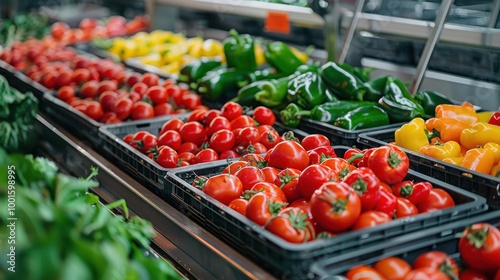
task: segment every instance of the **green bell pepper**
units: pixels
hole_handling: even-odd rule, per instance
[[[235,93],[243,86],[252,82],[248,75],[248,72],[239,70],[232,68],[228,68],[218,71],[216,71],[209,75],[205,76],[199,80],[197,87],[197,91],[200,95],[208,100],[215,100],[220,101],[220,99],[228,100],[234,97]]]
[[[380,106],[388,113],[390,119],[392,123],[403,122],[407,122],[417,117],[424,117],[425,112],[422,106],[415,100],[406,87],[403,82],[398,79],[391,77],[387,77],[387,81],[386,86],[383,97],[379,101]]]
[[[308,72],[320,72],[321,66],[317,63],[313,63],[311,64],[303,64],[297,67],[295,70],[294,74],[297,75],[302,74]]]
[[[375,102],[363,101],[354,101],[338,100],[340,101],[328,102],[324,103],[314,107],[312,110],[308,111],[305,110],[301,112],[302,116],[310,119],[327,123],[333,124],[338,117],[342,116],[348,112],[362,106],[372,105],[376,104]]]
[[[304,108],[303,108],[298,105],[294,103],[289,103],[286,107],[285,109],[281,110],[279,116],[281,121],[284,125],[288,127],[295,128],[299,126],[302,115],[301,113],[304,112]]]
[[[236,30],[232,29],[229,32],[230,36],[224,40],[223,45],[227,66],[229,68],[235,68],[242,71],[248,71],[252,72],[257,70],[257,64],[255,54],[254,45],[254,41],[252,37],[248,34],[244,34],[240,35]]]
[[[344,115],[339,117],[335,120],[334,125],[341,128],[349,130],[356,130],[381,126],[386,125],[390,123],[389,117],[387,113],[377,105],[365,105],[348,112]]]
[[[281,72],[277,72],[275,69],[271,68],[272,69],[267,69],[259,70],[252,72],[248,73],[250,77],[253,82],[258,81],[276,79],[282,78],[288,76],[287,74]]]
[[[288,82],[287,98],[289,102],[295,102],[300,106],[306,109],[311,109],[315,106],[323,103],[326,98],[326,93],[325,95],[326,88],[321,78],[317,72],[306,72],[295,77]]]
[[[261,85],[261,91],[255,94],[255,99],[265,106],[270,107],[275,107],[283,104],[285,99],[286,99],[288,86],[289,82],[289,77],[284,77],[284,78],[269,80],[265,82]]]
[[[262,91],[262,87],[264,83],[269,83],[269,81],[265,80],[261,80],[263,81],[256,81],[249,84],[240,88],[238,92],[236,97],[231,100],[243,106],[248,106],[255,107],[263,104],[256,100],[256,94]]]
[[[267,63],[273,67],[279,71],[277,72],[282,72],[288,75],[293,74],[298,67],[304,63],[293,53],[293,52],[288,45],[280,41],[276,41],[271,43],[269,41],[266,45],[266,50],[264,51],[264,55]]]
[[[350,73],[357,77],[361,82],[368,82],[370,79],[370,74],[372,70],[373,72],[373,68],[366,68],[354,67],[346,63],[342,64],[341,63],[340,67]]]
[[[383,97],[387,81],[387,77],[385,76],[363,83],[358,90],[358,91],[362,91],[363,99],[363,100],[368,101],[377,101],[382,97]]]
[[[353,74],[345,70],[336,63],[331,61],[324,64],[321,68],[321,77],[324,82],[329,89],[336,95],[340,98],[347,100],[363,100],[364,91],[359,90],[363,83]]]
[[[222,65],[221,59],[212,58],[208,58],[204,57],[199,59],[193,60],[186,64],[182,66],[179,73],[178,80],[180,82],[186,83],[190,85],[200,79],[204,76],[210,71]]]
[[[426,117],[431,118],[435,116],[435,109],[438,105],[443,104],[453,104],[453,101],[444,95],[438,92],[432,91],[420,91],[415,95],[415,99],[423,108],[425,112],[426,116]]]

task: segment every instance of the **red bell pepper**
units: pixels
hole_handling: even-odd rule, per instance
[[[433,187],[431,183],[427,182],[422,182],[414,183],[411,181],[402,181],[402,182],[394,184],[392,187],[394,195],[398,197],[402,197],[407,199],[414,204],[419,203],[424,200],[429,196],[430,191]]]
[[[343,180],[346,183],[350,186],[357,192],[361,199],[362,211],[366,211],[374,209],[378,202],[379,196],[380,190],[379,192],[380,181],[371,169],[364,167],[360,167],[347,175]]]
[[[335,149],[331,146],[320,146],[306,152],[309,156],[309,161],[310,159],[309,165],[322,163],[325,159],[336,157]]]
[[[497,112],[493,113],[488,122],[490,124],[500,126],[500,112]]]

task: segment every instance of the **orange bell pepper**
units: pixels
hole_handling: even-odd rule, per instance
[[[482,148],[473,148],[468,151],[464,156],[464,158],[461,164],[461,167],[467,168],[477,172],[486,174],[490,174],[492,169],[494,165],[495,156],[492,150]]]
[[[479,121],[480,119],[476,112],[476,111],[472,104],[468,102],[463,102],[461,105],[443,104],[438,105],[435,110],[437,118],[452,118],[465,123],[469,125],[472,125]]]
[[[491,175],[495,177],[500,177],[500,162],[492,168],[490,175]]]
[[[434,144],[425,145],[419,149],[419,153],[440,160],[442,160],[446,158],[455,157],[460,157],[461,155],[461,148],[458,142],[453,141],[449,141],[441,145],[440,143]]]
[[[458,157],[451,157],[445,158],[441,161],[445,162],[455,165],[456,165],[460,166],[464,158],[462,157],[464,156],[460,156]]]
[[[484,145],[490,142],[500,144],[500,126],[493,125],[487,123],[479,122],[468,128],[463,130],[460,137],[460,142],[465,148],[469,149]]]
[[[494,154],[495,158],[495,163],[496,163],[500,162],[500,144],[491,142],[490,142],[482,146],[486,149],[487,149],[491,150]]]
[[[432,132],[432,135],[440,138],[442,142],[454,141],[459,142],[460,140],[460,136],[463,130],[470,127],[468,124],[456,119],[452,118],[432,118],[425,121],[426,129]]]

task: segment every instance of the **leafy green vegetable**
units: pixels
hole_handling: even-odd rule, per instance
[[[0,243],[0,279],[31,279],[35,280],[52,279],[183,279],[173,268],[161,259],[153,257],[149,250],[150,240],[155,234],[150,222],[135,216],[128,220],[123,216],[114,214],[109,210],[121,207],[128,218],[128,211],[124,200],[119,200],[108,205],[99,204],[96,196],[87,192],[91,188],[95,188],[99,184],[91,178],[99,171],[93,167],[88,178],[75,178],[58,172],[57,166],[49,160],[29,155],[12,154],[8,155],[0,148],[0,188],[0,209],[8,209],[9,198],[15,197],[15,210],[16,226],[15,244]],[[8,237],[7,226],[13,216],[5,210],[0,212],[0,235]],[[12,250],[9,246],[15,246],[15,273],[11,272],[7,254]],[[7,170],[14,170],[9,174],[15,178],[9,177]]]
[[[21,14],[16,14],[13,18],[9,19],[0,19],[0,45],[5,47],[9,47],[15,42],[20,41],[24,41],[30,37],[40,39],[44,36],[48,34],[50,30],[47,17],[37,14]]]
[[[7,150],[9,152],[16,152],[21,151],[26,152],[30,151],[36,142],[36,138],[33,132],[33,127],[36,120],[36,115],[38,112],[38,101],[32,93],[28,92],[24,94],[15,89],[10,87],[4,76],[0,76],[0,132],[0,146]]]

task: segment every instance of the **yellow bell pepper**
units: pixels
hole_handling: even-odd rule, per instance
[[[470,125],[460,121],[453,118],[432,118],[425,121],[426,129],[431,132],[432,132],[434,136],[439,137],[442,142],[453,141],[460,142],[460,136],[463,130],[470,127]]]
[[[441,161],[445,162],[455,165],[460,166],[464,158],[462,157],[464,156],[459,156],[461,157],[451,157],[445,158]]]
[[[474,148],[467,151],[461,164],[461,167],[467,168],[477,172],[486,174],[490,174],[491,171],[494,165],[495,155],[491,150],[483,148]]]
[[[254,50],[255,54],[256,62],[258,66],[262,65],[266,63],[264,52],[264,50],[262,47],[259,43],[255,43],[254,46]]]
[[[202,56],[211,57],[217,56],[223,53],[223,46],[221,42],[217,40],[212,39],[208,39],[203,42],[202,47]]]
[[[500,144],[491,142],[490,142],[482,146],[486,149],[488,149],[492,151],[495,157],[495,163],[496,163],[500,162]]]
[[[424,155],[440,160],[447,158],[456,157],[461,157],[461,151],[460,144],[455,141],[449,141],[443,144],[436,143],[438,144],[431,144],[421,147],[418,152]]]
[[[292,52],[301,62],[306,63],[308,61],[309,57],[307,53],[305,52],[303,52],[294,47],[290,46],[290,48]]]
[[[495,112],[491,111],[486,111],[484,112],[478,112],[477,114],[479,118],[479,121],[482,122],[488,122],[488,121],[493,114]]]
[[[204,40],[203,39],[199,37],[194,37],[196,38],[191,38],[187,40],[187,53],[192,56],[196,58],[201,58],[203,54],[203,44]]]
[[[490,142],[500,144],[500,126],[492,125],[487,123],[479,122],[466,129],[463,130],[460,137],[460,141],[463,146],[468,149],[471,149],[478,146],[483,146]]]
[[[490,175],[496,177],[500,177],[500,162],[492,168]]]
[[[469,125],[473,125],[479,121],[479,117],[476,112],[472,104],[468,102],[464,102],[460,105],[446,104],[441,104],[436,107],[435,112],[437,118],[452,118],[463,122]]]
[[[404,125],[400,128],[395,131],[395,144],[403,148],[413,151],[418,152],[420,148],[429,144],[425,128],[425,121],[421,118],[415,118],[410,122]]]

